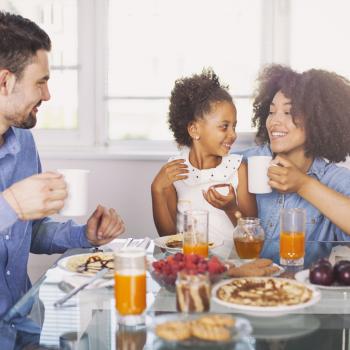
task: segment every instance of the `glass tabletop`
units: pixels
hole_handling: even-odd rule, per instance
[[[155,336],[152,329],[155,319],[161,315],[176,313],[175,293],[160,287],[151,277],[147,275],[147,302],[146,325],[137,327],[124,327],[118,325],[114,302],[113,285],[96,289],[84,289],[66,303],[64,307],[56,308],[52,305],[72,288],[59,277],[59,269],[55,264],[44,276],[36,282],[28,293],[14,306],[0,323],[0,344],[8,344],[8,349],[16,348],[21,349],[32,343],[31,349],[121,349],[168,349],[169,345]],[[321,290],[321,301],[314,306],[277,317],[257,317],[237,313],[212,301],[210,308],[210,313],[226,313],[248,320],[253,328],[251,334],[234,343],[220,345],[220,348],[235,349],[342,349],[349,348],[350,302],[350,286],[348,290]],[[306,269],[319,258],[329,256],[333,248],[340,245],[350,247],[350,242],[306,242],[305,265],[298,270]],[[272,259],[275,263],[279,263],[279,242],[266,240],[261,256]],[[212,251],[223,259],[237,258],[231,242],[227,241],[223,246]],[[164,258],[167,253],[152,244],[147,251],[148,256],[157,259]],[[62,257],[89,252],[76,249],[67,251]],[[185,345],[173,343],[170,348],[182,349]],[[200,348],[218,348],[212,344]]]

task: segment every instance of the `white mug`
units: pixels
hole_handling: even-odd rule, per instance
[[[68,196],[65,200],[64,206],[59,213],[64,216],[83,216],[87,214],[88,198],[88,178],[89,170],[81,169],[58,169],[57,171],[62,174],[67,185],[68,192]]]
[[[269,179],[267,175],[268,168],[269,168],[272,157],[270,156],[253,156],[248,158],[248,189],[250,193],[261,194],[268,193],[272,192],[272,190],[268,183]]]

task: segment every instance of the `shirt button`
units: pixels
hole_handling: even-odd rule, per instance
[[[6,274],[9,275],[11,274],[10,270],[7,270]]]
[[[5,239],[8,240],[9,240],[9,235],[5,235]]]

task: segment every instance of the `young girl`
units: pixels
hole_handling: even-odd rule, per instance
[[[181,215],[185,209],[209,210],[209,240],[214,241],[226,239],[232,239],[234,226],[236,222],[235,214],[239,211],[243,216],[256,216],[256,210],[255,197],[247,191],[247,168],[245,163],[241,163],[242,156],[236,155],[228,155],[232,145],[236,138],[236,108],[226,87],[221,85],[217,76],[212,70],[206,70],[201,74],[177,80],[171,95],[169,111],[169,124],[176,140],[181,149],[180,155],[170,158],[167,164],[162,167],[152,183],[152,199],[154,219],[159,235],[169,235],[182,231]]]
[[[258,88],[253,105],[254,109],[253,121],[257,127],[257,141],[261,145],[245,152],[245,156],[260,155],[273,155],[275,166],[270,167],[268,173],[270,180],[269,184],[274,189],[271,193],[256,196],[260,218],[268,239],[279,239],[279,214],[281,208],[304,208],[307,214],[306,229],[306,239],[323,241],[350,240],[350,171],[344,167],[339,167],[333,163],[343,161],[350,153],[350,81],[343,77],[328,71],[312,69],[299,74],[288,67],[272,65],[265,68],[258,80]]]

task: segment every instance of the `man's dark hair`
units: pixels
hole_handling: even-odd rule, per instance
[[[212,69],[203,70],[200,75],[196,74],[189,77],[183,78],[176,80],[175,85],[171,93],[168,118],[168,122],[177,143],[182,146],[192,146],[192,140],[188,132],[187,128],[190,122],[203,118],[204,114],[209,113],[212,109],[214,103],[226,101],[233,104],[232,98],[228,91],[228,87],[220,84],[219,79]]]
[[[43,49],[47,51],[51,51],[51,42],[49,36],[40,27],[30,20],[22,17],[22,16],[0,11],[0,69],[6,69],[15,74],[19,79],[24,70],[38,50]]]
[[[312,69],[299,74],[287,66],[275,65],[269,65],[262,71],[258,79],[258,86],[253,104],[253,125],[257,127],[256,140],[258,144],[269,143],[269,138],[266,126],[266,120],[269,115],[269,108],[275,94],[280,91],[291,100],[291,114],[294,122],[297,126],[300,119],[305,130],[305,155],[313,158],[320,157],[325,158],[332,162],[345,161],[346,156],[350,154],[350,81],[336,73],[318,69]]]

